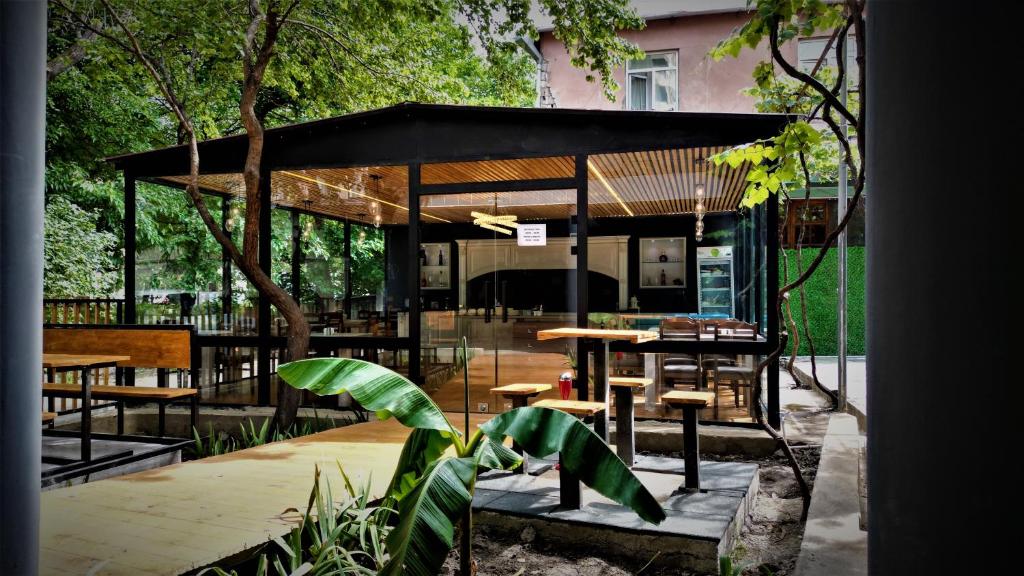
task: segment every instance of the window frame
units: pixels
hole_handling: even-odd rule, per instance
[[[656,83],[654,79],[654,73],[671,71],[675,72],[675,84],[674,99],[667,111],[679,111],[679,49],[674,49],[644,51],[644,59],[660,55],[670,54],[674,56],[674,66],[646,66],[638,68],[631,67],[642,60],[628,60],[625,65],[625,84],[626,96],[624,103],[627,110],[636,111],[657,111],[654,107],[654,92]],[[634,76],[645,78],[645,89],[644,102],[646,107],[640,110],[632,108],[633,95],[632,80]]]

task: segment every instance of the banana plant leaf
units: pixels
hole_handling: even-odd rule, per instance
[[[482,440],[474,452],[474,456],[479,463],[479,467],[501,470],[511,470],[516,468],[523,463],[523,459],[500,441],[487,437]]]
[[[501,414],[482,425],[483,432],[492,440],[501,441],[507,436],[512,438],[530,455],[541,458],[560,452],[562,466],[568,471],[576,475],[583,483],[611,500],[630,508],[646,521],[657,524],[665,519],[664,511],[653,496],[600,438],[575,417],[564,412],[547,408],[523,407]]]
[[[380,420],[393,416],[406,427],[439,430],[445,435],[458,435],[440,409],[420,387],[399,374],[382,366],[361,360],[342,358],[313,358],[292,362],[279,366],[278,375],[291,386],[310,391],[321,396],[339,394],[347,391],[366,409],[375,411]]]
[[[404,445],[387,494],[396,500],[400,500],[415,488],[417,480],[422,477],[430,464],[440,458],[443,454],[453,443],[452,437],[448,434],[437,430],[418,428],[413,430]]]
[[[398,512],[399,522],[389,535],[386,543],[390,559],[380,572],[380,576],[432,576],[438,573],[453,544],[456,524],[471,504],[473,487],[477,470],[477,459],[472,457],[462,458],[447,457],[433,462],[411,492],[401,500]]]

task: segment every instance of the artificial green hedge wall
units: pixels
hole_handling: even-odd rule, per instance
[[[837,355],[837,251],[831,248],[822,263],[805,285],[808,320],[817,355]],[[865,247],[848,247],[847,256],[848,278],[848,355],[863,355],[865,351]],[[800,328],[802,324],[799,292],[794,290],[790,299],[794,320]],[[797,278],[797,257],[796,250],[787,249],[790,280]],[[804,268],[808,266],[818,252],[818,248],[804,248],[802,257]],[[799,355],[808,355],[810,350],[805,338],[800,343]],[[784,277],[780,260],[780,279]]]

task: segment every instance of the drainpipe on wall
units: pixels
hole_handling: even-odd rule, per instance
[[[534,107],[541,107],[542,101],[542,83],[543,65],[544,59],[535,42],[531,39],[524,36],[518,37],[518,42],[526,51],[536,63],[537,67],[535,77],[535,102]]]

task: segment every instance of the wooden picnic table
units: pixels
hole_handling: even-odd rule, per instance
[[[638,330],[602,329],[567,327],[537,331],[537,340],[546,340],[562,338],[577,338],[593,348],[594,364],[595,401],[605,403],[606,409],[595,416],[594,430],[607,444],[608,434],[609,412],[607,408],[610,392],[609,375],[609,342],[615,340],[625,340],[635,344],[656,340],[660,337],[654,332]],[[586,390],[588,383],[586,372],[586,357],[582,356],[578,363],[578,400],[588,401]]]
[[[115,367],[120,363],[131,361],[131,356],[112,355],[43,353],[42,358],[42,367],[47,370],[48,375],[58,372],[81,370],[80,382],[82,399],[81,422],[81,459],[86,462],[91,461],[91,398],[89,376],[89,371],[96,368]]]

